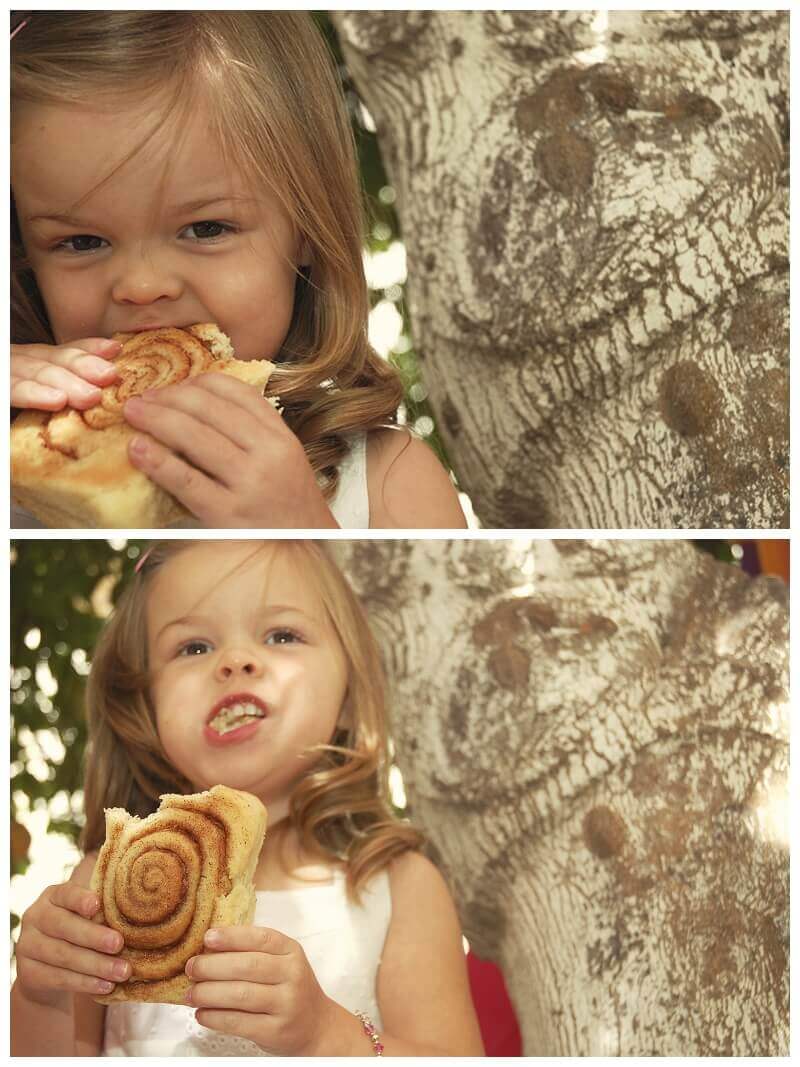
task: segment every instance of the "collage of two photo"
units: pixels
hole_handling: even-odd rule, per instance
[[[10,659],[10,1056],[573,1057],[789,1056],[789,580],[789,8],[781,10],[10,11],[11,345],[9,469]]]

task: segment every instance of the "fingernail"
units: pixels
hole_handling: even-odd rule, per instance
[[[120,350],[122,346],[121,342],[113,340],[105,340],[101,343],[103,348],[108,351],[115,351]]]
[[[113,976],[118,979],[123,980],[128,977],[128,964],[122,960],[113,965],[112,972]]]
[[[92,398],[100,395],[101,390],[94,386],[87,383],[80,383],[76,388],[76,390],[80,396],[86,399]]]
[[[102,980],[97,982],[97,988],[98,992],[103,993],[108,993],[112,991],[114,987],[114,983]]]
[[[133,437],[129,444],[129,450],[136,458],[145,458],[147,454],[147,444],[144,438],[140,437]]]
[[[93,358],[89,367],[92,373],[99,374],[117,374],[113,364],[105,360],[97,358]]]
[[[219,931],[214,929],[210,929],[205,933],[204,940],[206,944],[212,945],[219,944],[221,940],[221,935]]]
[[[116,951],[122,947],[122,937],[118,932],[107,936],[104,942],[104,946],[111,951]]]
[[[185,966],[185,972],[187,976],[191,976],[195,957],[191,957],[187,962]]]
[[[184,994],[184,1002],[188,1004],[192,1004],[192,995],[193,991],[191,988]]]
[[[152,400],[156,394],[156,390],[149,389],[143,392],[144,393],[139,394],[139,398],[143,400]]]
[[[96,897],[88,900],[87,901],[84,906],[84,910],[87,915],[91,915],[99,906],[99,901]]]

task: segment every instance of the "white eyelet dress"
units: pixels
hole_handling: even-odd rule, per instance
[[[339,482],[336,495],[329,505],[334,516],[340,527],[344,529],[369,529],[369,504],[367,484],[366,447],[366,432],[351,434],[347,438],[351,450],[344,458],[339,469]],[[45,525],[12,502],[10,524],[11,529],[45,529]],[[195,529],[202,528],[193,518],[174,524],[173,529]]]
[[[377,975],[391,917],[391,900],[388,871],[380,871],[363,891],[359,906],[347,899],[344,872],[335,870],[332,883],[310,887],[257,892],[254,925],[277,929],[301,944],[324,992],[349,1011],[364,1011],[380,1032],[382,1027],[376,992]],[[196,1022],[193,1007],[181,1005],[120,1002],[107,1006],[102,1056],[206,1056],[213,1057],[270,1055],[251,1041],[210,1030]],[[365,1036],[365,1056],[370,1056],[370,1046]]]

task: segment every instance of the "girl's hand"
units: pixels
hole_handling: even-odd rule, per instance
[[[194,983],[186,997],[186,1002],[199,1009],[195,1014],[200,1024],[211,1029],[251,1040],[272,1055],[323,1055],[337,1018],[344,1010],[323,993],[300,944],[275,930],[250,926],[232,926],[206,932],[205,942],[207,951],[187,961],[185,971]]]
[[[117,342],[100,338],[88,338],[58,346],[39,344],[11,346],[11,381],[10,402],[12,407],[56,411],[68,406],[82,411],[100,402],[101,388],[108,385],[119,377],[110,358],[118,354],[122,346]]]
[[[130,965],[125,961],[113,957],[123,946],[122,936],[111,928],[91,920],[101,906],[94,893],[71,882],[48,887],[22,915],[20,936],[16,948],[18,983],[29,997],[41,1001],[56,1002],[65,993],[106,994],[114,990],[114,982],[126,980],[130,974]]]
[[[146,393],[125,403],[124,414],[130,424],[151,436],[136,436],[128,448],[132,464],[169,492],[207,527],[250,528],[318,528],[337,527],[300,442],[285,424],[278,412],[251,386],[223,373],[208,373],[182,383]]]

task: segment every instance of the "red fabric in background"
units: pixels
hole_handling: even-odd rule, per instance
[[[468,976],[485,1050],[487,1056],[522,1056],[521,1037],[515,1014],[507,993],[502,973],[494,963],[480,960],[470,951],[467,956]]]

